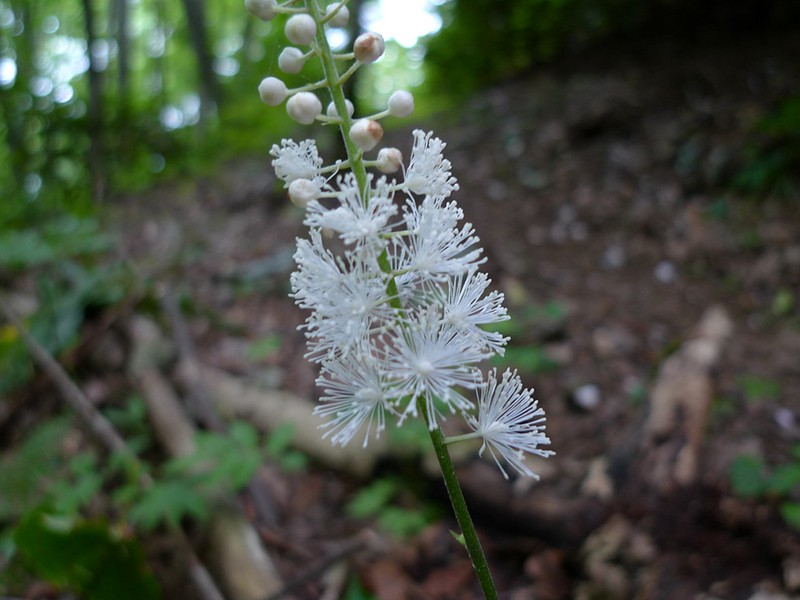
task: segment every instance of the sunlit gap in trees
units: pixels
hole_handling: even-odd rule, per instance
[[[58,113],[58,119],[82,119],[89,111],[87,90],[90,66],[103,74],[104,103],[110,107],[106,120],[118,110],[131,109],[128,103],[149,107],[154,122],[165,132],[194,127],[206,113],[194,69],[175,69],[175,65],[191,60],[191,50],[181,37],[186,26],[185,15],[170,4],[155,4],[148,0],[128,0],[127,50],[119,45],[119,17],[111,8],[117,4],[94,1],[94,41],[88,43],[80,5],[31,4],[39,10],[16,9],[9,1],[0,1],[0,90],[13,90],[8,97],[19,122],[23,123],[32,149],[46,123],[46,115]],[[361,29],[380,32],[387,41],[386,53],[374,68],[362,73],[355,92],[365,111],[383,109],[392,89],[413,89],[422,85],[424,49],[419,39],[437,32],[442,24],[435,8],[447,0],[378,0],[364,3],[361,8]],[[207,5],[206,26],[211,33],[211,68],[220,82],[241,77],[245,62],[270,68],[268,37],[276,32],[270,23],[254,22],[249,37],[242,28],[242,20],[230,19],[226,3]],[[20,182],[30,200],[37,197],[44,181],[34,161]],[[329,34],[332,47],[343,51],[351,44],[346,29],[330,29]],[[163,171],[167,158],[154,152],[151,172]],[[71,161],[63,156],[59,164]],[[128,75],[133,80],[127,89]]]

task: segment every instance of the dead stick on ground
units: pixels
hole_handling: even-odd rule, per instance
[[[52,381],[69,405],[75,410],[94,436],[111,452],[120,454],[138,465],[139,459],[112,425],[94,406],[82,391],[71,379],[64,369],[53,357],[29,332],[22,320],[4,298],[0,295],[0,312],[17,330],[30,355]],[[182,530],[176,528],[173,532],[190,559],[190,572],[195,585],[205,600],[225,600],[212,578],[197,557],[189,541]],[[142,467],[140,471],[140,484],[149,487],[154,482]]]
[[[223,432],[227,429],[225,421],[221,418],[209,393],[207,384],[203,379],[202,369],[197,359],[196,348],[189,327],[178,302],[169,286],[164,286],[161,296],[161,304],[171,323],[175,342],[177,346],[181,366],[180,371],[188,389],[189,409],[202,425],[212,431]],[[261,521],[273,525],[277,520],[276,510],[268,491],[253,477],[246,486],[246,492],[250,497]]]

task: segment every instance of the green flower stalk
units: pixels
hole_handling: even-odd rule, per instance
[[[321,60],[324,79],[290,90],[281,79],[270,75],[261,82],[258,92],[265,103],[275,107],[285,102],[287,113],[300,124],[318,122],[339,127],[348,157],[325,166],[313,140],[283,140],[270,149],[276,175],[284,182],[290,200],[304,210],[310,237],[298,240],[292,284],[292,298],[311,314],[302,326],[308,338],[307,358],[320,366],[317,384],[323,392],[315,412],[322,418],[322,435],[340,446],[359,436],[365,448],[372,435],[379,436],[391,418],[401,426],[408,418],[425,421],[465,545],[486,598],[497,598],[496,589],[448,452],[448,444],[470,439],[482,439],[481,456],[486,449],[507,479],[506,465],[519,475],[539,478],[524,461],[528,455],[549,456],[543,411],[515,371],[484,373],[478,366],[487,359],[503,353],[508,339],[490,327],[508,318],[502,293],[489,290],[490,279],[481,271],[483,249],[471,224],[463,222],[464,213],[449,196],[460,188],[443,153],[446,144],[431,133],[415,130],[411,154],[407,163],[399,149],[380,147],[384,132],[378,120],[388,116],[405,117],[414,112],[413,94],[401,89],[392,94],[384,111],[355,119],[352,104],[344,95],[343,85],[356,70],[379,59],[385,48],[382,36],[371,31],[356,37],[351,53],[335,54],[328,44],[325,27],[347,24],[347,0],[322,6],[318,0],[246,0],[249,11],[267,21],[282,13],[289,14],[284,34],[293,45],[282,50],[278,63],[283,72],[300,73],[308,59]],[[440,424],[456,414],[468,432],[446,438]],[[317,90],[325,89],[331,98],[325,111]],[[331,236],[339,237],[340,245],[326,243]],[[400,181],[386,176],[400,173]]]

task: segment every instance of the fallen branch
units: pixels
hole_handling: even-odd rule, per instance
[[[23,343],[33,359],[51,380],[66,401],[78,415],[94,437],[111,452],[122,455],[134,464],[142,466],[138,469],[140,486],[149,487],[154,483],[137,457],[114,427],[96,408],[55,359],[30,333],[22,320],[4,298],[0,295],[0,314],[17,329]],[[183,531],[176,528],[172,532],[189,559],[191,577],[198,591],[204,600],[225,600],[207,570],[197,557],[188,539]]]
[[[224,588],[235,600],[259,600],[282,585],[277,570],[259,542],[257,534],[250,523],[245,519],[235,502],[223,502],[215,506],[206,530],[208,535],[209,559],[212,569],[218,576]],[[159,370],[155,357],[165,354],[157,349],[167,343],[153,322],[138,316],[131,322],[130,329],[134,347],[131,363],[131,374],[138,384],[145,400],[150,418],[159,441],[171,457],[186,456],[194,451],[195,428],[182,408],[180,400],[171,385]]]

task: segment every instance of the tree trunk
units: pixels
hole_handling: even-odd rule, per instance
[[[206,24],[204,0],[182,0],[186,14],[191,43],[196,56],[201,88],[202,115],[209,115],[219,103],[220,98],[216,77],[213,70],[212,57],[209,47]]]
[[[105,163],[103,157],[103,127],[104,123],[103,112],[103,83],[102,76],[92,51],[97,39],[93,9],[91,0],[82,0],[83,13],[88,52],[89,68],[89,106],[88,117],[89,151],[88,159],[91,181],[91,191],[93,199],[98,202],[104,199],[106,191],[106,180]]]
[[[114,7],[115,27],[111,30],[115,32],[118,49],[118,82],[119,104],[119,118],[123,122],[127,115],[129,107],[130,77],[130,39],[129,20],[130,6],[128,0],[115,0]]]

